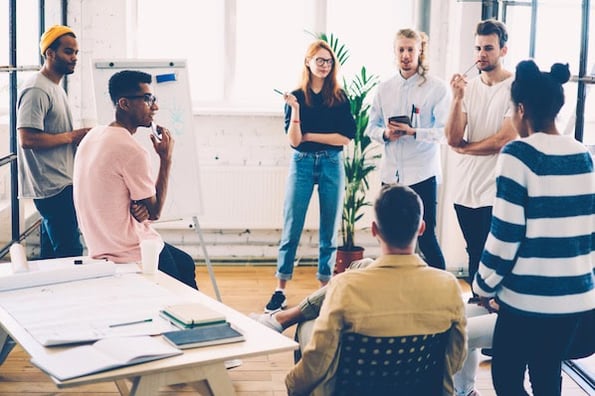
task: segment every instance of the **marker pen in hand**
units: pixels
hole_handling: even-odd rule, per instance
[[[476,61],[463,73],[462,74],[462,75],[466,76],[468,72],[469,73],[479,62],[480,61]]]
[[[280,90],[273,88],[273,91],[283,96],[285,96],[285,93]]]
[[[161,132],[159,131],[159,127],[153,122],[151,122],[151,128],[150,126],[151,132],[155,137],[156,137],[158,141],[161,141]]]

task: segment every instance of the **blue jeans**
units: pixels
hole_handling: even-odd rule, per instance
[[[283,215],[283,230],[278,255],[276,278],[283,280],[290,280],[293,274],[294,262],[305,220],[307,209],[314,189],[314,185],[318,185],[320,215],[319,234],[319,254],[317,279],[324,282],[330,280],[335,263],[339,222],[341,218],[344,192],[344,168],[341,151],[299,152],[295,150],[290,164],[285,197]]]
[[[83,247],[80,240],[80,233],[73,201],[73,187],[71,185],[64,188],[60,193],[48,198],[32,200],[36,207],[42,218],[42,232],[40,258],[44,259],[64,257],[81,256],[83,252]]]
[[[159,270],[167,274],[193,288],[198,289],[195,277],[195,264],[193,258],[185,252],[167,243],[166,242],[160,254],[158,266]]]

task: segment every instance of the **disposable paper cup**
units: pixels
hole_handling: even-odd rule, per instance
[[[141,255],[142,269],[143,273],[148,274],[156,274],[158,267],[158,261],[160,250],[160,244],[158,240],[154,239],[147,239],[140,242]]]

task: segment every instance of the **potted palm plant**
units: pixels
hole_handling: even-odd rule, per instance
[[[356,224],[364,215],[363,211],[364,207],[372,205],[366,196],[369,186],[368,178],[370,174],[376,167],[376,160],[381,155],[372,153],[371,139],[364,133],[368,123],[370,105],[366,100],[369,93],[379,82],[378,76],[367,72],[366,67],[362,66],[358,73],[349,82],[343,79],[343,86],[350,100],[351,108],[356,124],[355,137],[344,150],[345,188],[345,192],[341,225],[342,245],[338,247],[335,269],[335,273],[341,273],[352,261],[363,258],[364,247],[357,246],[355,240]],[[333,34],[328,35],[321,33],[316,37],[327,42],[334,51],[338,61],[342,65],[349,59],[349,53],[347,49]]]

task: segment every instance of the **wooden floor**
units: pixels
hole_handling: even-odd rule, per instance
[[[119,395],[115,384],[109,383],[66,389],[58,389],[48,377],[30,364],[28,355],[17,346],[9,356],[6,362],[0,366],[0,396],[81,395],[114,396]],[[247,314],[251,312],[261,312],[275,286],[274,266],[218,266],[214,269],[223,302],[239,311]],[[274,355],[257,357],[244,360],[242,365],[229,371],[238,396],[277,396],[286,395],[284,377],[293,364],[293,354],[288,352]],[[289,283],[287,293],[289,306],[295,305],[304,297],[317,288],[318,284],[314,277],[315,267],[297,267],[293,281]],[[495,396],[491,382],[489,358],[481,362],[477,380],[477,388],[483,396]],[[206,268],[200,265],[197,269],[197,277],[200,289],[211,297],[215,296]],[[159,395],[199,395],[191,386],[178,385],[163,388]],[[562,395],[567,396],[583,396],[587,394],[564,374]],[[294,328],[284,331],[288,337],[293,337]]]

